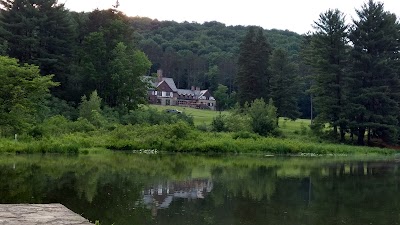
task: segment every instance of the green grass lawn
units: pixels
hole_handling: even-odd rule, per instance
[[[310,119],[303,119],[291,120],[283,118],[280,118],[279,121],[279,128],[285,136],[286,136],[290,137],[295,135],[296,136],[299,134],[304,134],[309,132],[310,131],[310,127],[309,126],[311,123]]]
[[[188,107],[172,106],[150,105],[148,107],[154,108],[160,111],[163,111],[167,109],[176,109],[186,113],[187,115],[191,115],[193,117],[195,125],[199,125],[203,124],[210,125],[212,122],[213,118],[217,116],[220,112],[216,111],[197,109]],[[310,130],[310,119],[298,119],[294,121],[282,118],[280,118],[279,123],[279,128],[285,136],[290,137],[298,136],[300,134],[304,134],[304,132],[308,133]],[[220,114],[224,115],[228,115],[230,111],[224,111]]]
[[[176,109],[185,113],[192,116],[194,120],[194,124],[197,125],[205,124],[210,125],[213,119],[213,118],[217,116],[220,112],[218,111],[206,110],[191,108],[189,107],[171,106],[151,105],[149,105],[149,107],[154,108],[161,111],[168,109]],[[224,111],[220,114],[226,115],[230,113],[228,111]]]

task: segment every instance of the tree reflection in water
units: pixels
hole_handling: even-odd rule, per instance
[[[4,156],[0,161],[0,203],[61,203],[92,221],[99,220],[104,224],[248,224],[354,224],[398,224],[398,214],[400,210],[399,183],[399,162],[395,160],[361,160],[322,158],[264,158],[260,157],[230,156],[152,155],[131,155],[115,153],[106,155],[94,155],[73,157],[53,156]]]

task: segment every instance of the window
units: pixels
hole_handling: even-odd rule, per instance
[[[157,95],[160,96],[162,96],[162,92],[161,91],[157,91]]]
[[[170,105],[170,100],[168,98],[166,101],[166,105]]]
[[[171,94],[170,92],[166,92],[166,96],[168,97],[172,95]]]

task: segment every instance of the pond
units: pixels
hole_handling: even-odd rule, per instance
[[[72,157],[31,155],[27,156],[2,156],[0,160],[0,203],[60,203],[77,213],[92,221],[99,220],[102,225],[161,224],[165,225],[192,224],[243,224],[318,225],[349,224],[354,225],[377,224],[400,224],[400,162],[395,159],[374,159],[322,158],[247,156],[146,155],[114,153],[93,155],[84,155]]]

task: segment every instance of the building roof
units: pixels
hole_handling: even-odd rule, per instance
[[[194,97],[195,93],[195,92],[189,89],[178,89],[178,91],[177,91],[179,95],[193,95]]]
[[[200,99],[202,98],[204,94],[208,92],[208,90],[200,90],[183,89],[179,89],[177,88],[173,79],[174,78],[168,78],[164,77],[160,78],[163,80],[160,82],[158,82],[158,78],[157,77],[147,76],[143,76],[144,80],[151,84],[151,88],[155,89],[161,85],[164,82],[170,87],[172,91],[177,93],[180,95],[185,95],[190,96],[188,95],[194,96],[198,99]],[[212,97],[210,97],[210,100],[216,100]]]
[[[167,83],[167,85],[171,88],[173,92],[178,92],[178,89],[177,89],[175,84],[173,78],[162,78],[162,81],[158,83],[157,88],[163,81]]]

